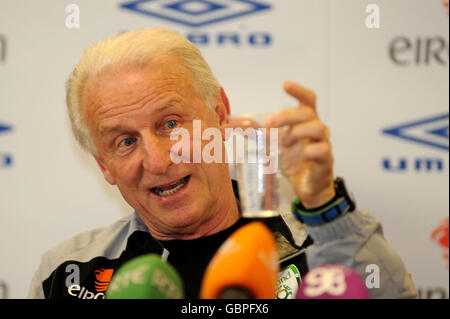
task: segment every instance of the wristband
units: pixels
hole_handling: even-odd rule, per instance
[[[332,221],[340,216],[345,215],[350,209],[350,205],[344,196],[337,196],[329,202],[314,210],[306,210],[303,206],[298,198],[292,203],[292,211],[296,219],[306,224],[313,225],[317,225]]]

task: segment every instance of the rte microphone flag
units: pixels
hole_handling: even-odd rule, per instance
[[[202,282],[201,295],[202,299],[271,299],[275,297],[275,292],[279,269],[278,258],[278,254],[276,242],[270,230],[262,222],[252,222],[240,228],[231,235],[222,245],[212,259],[207,268]]]
[[[174,268],[168,263],[162,260],[161,257],[155,254],[148,254],[132,259],[119,268],[112,278],[109,287],[106,292],[106,299],[180,299],[184,297],[183,286],[182,280]]]

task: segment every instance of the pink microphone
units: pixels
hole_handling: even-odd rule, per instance
[[[370,299],[370,295],[366,286],[359,274],[346,266],[334,264],[327,264],[310,270],[303,279],[296,296],[296,299]]]

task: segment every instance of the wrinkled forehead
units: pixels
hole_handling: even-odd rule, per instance
[[[184,92],[192,92],[195,88],[193,75],[187,67],[176,58],[171,57],[143,65],[118,65],[110,66],[99,73],[91,76],[86,79],[82,94],[82,102],[83,116],[85,119],[99,108],[110,105],[117,104],[123,105],[136,103],[151,91]]]

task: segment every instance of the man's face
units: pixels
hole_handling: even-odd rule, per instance
[[[210,111],[194,88],[192,75],[177,58],[169,57],[148,67],[123,66],[109,69],[98,76],[90,78],[86,81],[82,96],[83,114],[98,152],[96,159],[101,168],[106,179],[110,184],[117,185],[126,201],[140,214],[154,236],[164,238],[164,234],[185,234],[194,233],[199,226],[212,218],[230,198],[223,199],[223,186],[229,182],[228,165],[221,163],[191,163],[173,163],[170,155],[171,149],[177,141],[169,139],[173,129],[186,128],[192,137],[193,119],[201,120],[202,131],[208,127],[222,128],[227,118],[228,106],[224,95],[220,95]]]

